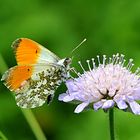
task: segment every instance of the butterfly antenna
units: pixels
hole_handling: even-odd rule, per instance
[[[86,37],[82,42],[71,51],[71,54],[81,46],[86,40]]]

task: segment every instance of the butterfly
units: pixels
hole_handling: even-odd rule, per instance
[[[17,64],[17,66],[14,66],[4,73],[1,80],[3,81],[7,88],[14,92],[15,92],[15,97],[17,105],[22,108],[33,108],[41,106],[46,102],[49,104],[52,100],[54,95],[54,93],[58,87],[61,83],[66,81],[70,76],[69,69],[70,71],[71,58],[67,58],[61,59],[53,53],[46,48],[34,41],[30,39],[26,38],[19,38],[13,42],[12,47],[14,50],[16,58]]]

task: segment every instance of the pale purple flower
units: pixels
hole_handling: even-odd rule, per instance
[[[123,110],[127,110],[131,111],[135,114],[136,114],[140,115],[140,105],[135,101],[140,100],[140,80],[139,76],[140,68],[139,68],[133,73],[132,74],[131,69],[133,66],[132,59],[129,60],[128,64],[125,64],[125,62],[124,55],[122,55],[116,54],[118,55],[113,55],[113,57],[107,59],[105,55],[103,55],[103,60],[101,63],[98,55],[97,58],[99,64],[96,67],[94,59],[91,60],[92,64],[92,67],[89,60],[87,60],[87,64],[89,69],[88,71],[85,70],[80,61],[79,63],[83,71],[83,75],[79,73],[74,70],[75,72],[78,76],[78,78],[73,78],[67,81],[66,84],[68,89],[66,93],[60,94],[59,99],[60,101],[69,102],[74,101],[78,101],[80,104],[76,107],[75,112],[75,113],[79,113],[82,111],[91,104],[92,104],[95,111],[101,108],[106,111],[110,108],[116,107]]]

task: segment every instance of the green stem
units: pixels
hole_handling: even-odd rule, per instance
[[[35,117],[30,109],[21,109],[22,112],[27,121],[31,128],[33,132],[37,139],[38,140],[47,140],[47,139],[41,129],[40,126]]]
[[[0,140],[8,140],[4,134],[0,131]]]
[[[109,122],[110,136],[110,140],[115,140],[114,127],[114,111],[115,110],[111,109],[109,111]]]
[[[36,137],[37,140],[47,140],[47,139],[44,134],[43,131],[42,131],[40,126],[35,117],[30,109],[26,110],[28,109],[21,109],[21,110],[23,114],[26,119],[26,120],[28,123],[33,132]],[[8,68],[2,56],[1,55],[0,53],[0,73],[3,74]]]
[[[0,53],[0,74],[3,74],[8,68],[2,56],[1,55]]]

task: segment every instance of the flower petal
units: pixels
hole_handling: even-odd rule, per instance
[[[135,90],[134,89],[133,96],[135,100],[140,100],[140,88],[139,88]]]
[[[58,100],[66,102],[72,101],[74,98],[75,97],[68,95],[70,94],[62,93],[64,94],[60,94]]]
[[[79,113],[83,111],[85,107],[89,105],[89,102],[84,102],[80,104],[76,107],[76,108],[74,112],[77,113]]]
[[[63,101],[64,97],[67,96],[67,93],[63,93],[59,95],[58,99],[59,101]]]
[[[71,93],[77,91],[77,87],[74,81],[72,80],[68,80],[66,83],[69,93]]]
[[[107,100],[103,105],[102,107],[103,109],[107,109],[113,107],[114,105],[114,101],[112,100]]]
[[[130,107],[133,113],[137,115],[140,115],[140,106],[137,102],[133,101],[131,102],[129,102]]]
[[[119,100],[121,99],[115,101],[119,109],[126,109],[128,106],[124,100]]]
[[[95,103],[94,103],[93,107],[95,111],[96,111],[102,107],[103,103],[103,101],[99,101]]]

